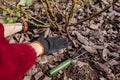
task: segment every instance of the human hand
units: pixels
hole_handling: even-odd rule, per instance
[[[37,56],[42,56],[44,53],[44,46],[43,48],[42,44],[35,42],[34,42],[30,44],[35,51]]]
[[[52,38],[48,38],[46,39],[40,38],[37,40],[35,42],[40,45],[40,46],[44,48],[43,50],[45,51],[43,52],[45,55],[55,52],[59,50],[67,47],[68,45],[68,39],[66,38],[54,37],[50,37]]]

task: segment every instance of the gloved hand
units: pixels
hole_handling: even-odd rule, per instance
[[[46,39],[40,38],[36,41],[33,41],[39,43],[41,47],[42,46],[44,49],[44,54],[46,55],[57,51],[63,48],[66,48],[68,45],[68,39],[67,38],[53,37],[52,38],[48,38]]]
[[[17,19],[17,22],[22,23],[22,32],[25,32],[29,30],[29,31],[37,28],[37,27],[27,22],[23,19],[24,20],[19,19],[18,21]]]
[[[44,55],[49,54],[55,52],[63,48],[66,48],[68,45],[68,39],[66,38],[55,37],[44,39],[40,37],[40,38],[33,42],[33,43],[37,43],[41,46],[43,50],[43,54],[46,54]],[[25,32],[28,30],[32,30],[36,28],[36,27],[31,24],[29,24],[25,21],[23,20],[18,21],[21,22],[23,24],[23,28],[22,31]],[[41,52],[41,54],[42,54],[42,53]]]

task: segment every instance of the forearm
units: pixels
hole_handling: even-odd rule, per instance
[[[3,24],[4,28],[4,36],[7,37],[13,34],[21,31],[22,29],[22,24],[20,23],[16,23],[12,24]]]
[[[4,28],[4,36],[6,37],[18,32],[22,31],[22,24],[20,23],[15,23],[13,24],[3,24]],[[44,52],[43,48],[44,50],[43,46],[41,46],[37,43],[31,43],[30,45],[35,51],[37,56],[39,56],[43,54]]]

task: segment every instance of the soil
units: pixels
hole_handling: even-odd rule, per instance
[[[97,16],[76,26],[69,26],[69,33],[73,41],[69,40],[69,44],[68,48],[60,50],[50,55],[45,55],[41,57],[38,57],[36,62],[34,66],[30,69],[24,77],[23,80],[120,80],[120,4],[116,3],[115,5],[108,9],[108,10]],[[34,29],[31,31],[26,32],[28,33],[21,33],[21,32],[11,36],[8,38],[10,42],[19,42],[17,43],[29,42],[40,37],[44,31],[45,34],[43,36],[45,38],[57,36],[65,37],[68,38],[68,37],[65,31],[64,33],[65,27],[65,21],[61,15],[56,9],[52,3],[51,1],[51,5],[55,14],[57,18],[57,21],[63,31],[63,33],[61,33],[57,30],[51,27],[52,28],[40,28]],[[84,18],[88,17],[96,12],[101,10],[110,4],[114,0],[98,0],[95,2],[91,1],[78,10],[78,12],[74,14],[74,16],[70,21],[70,23],[75,23],[83,18]],[[26,8],[26,11],[31,14],[32,14],[32,16],[47,23],[49,23],[49,21],[47,17],[46,16],[45,11],[40,1],[38,0],[34,0],[34,2],[32,6]],[[76,60],[72,60],[72,65],[65,69],[61,71],[57,74],[51,77],[46,76],[46,72],[57,65],[61,62],[69,58],[71,58],[75,57],[78,56]],[[70,13],[71,7],[71,0],[56,0],[58,6],[62,12],[66,15]],[[76,5],[76,9],[79,5],[83,5],[83,0],[79,1],[80,0],[75,0],[77,4]]]

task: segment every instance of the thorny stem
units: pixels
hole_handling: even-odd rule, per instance
[[[48,10],[53,18],[53,21],[57,21],[57,20],[54,14],[51,6],[48,0],[45,0],[46,4],[48,8]]]
[[[40,27],[47,28],[51,26],[49,25],[45,25],[37,24],[34,22],[26,19],[22,17],[21,16],[21,20],[25,21],[36,26],[36,27]]]
[[[56,26],[52,20],[51,19],[48,13],[46,8],[45,8],[43,0],[41,0],[41,2],[43,6],[43,8],[44,8],[48,19],[53,26]]]
[[[41,27],[46,28],[50,27],[50,25],[46,25],[36,24],[35,22],[28,20],[26,20],[27,22],[32,24],[38,27]]]
[[[72,0],[72,7],[69,15],[71,16],[67,17],[66,18],[66,22],[65,29],[68,37],[73,43],[72,38],[69,33],[69,28],[68,28],[70,21],[70,20],[73,16],[75,4],[75,2],[76,1]]]
[[[65,15],[63,13],[58,7],[55,1],[53,0],[52,1],[52,2],[60,14],[65,18]]]
[[[22,10],[23,13],[34,20],[44,25],[45,25],[47,24],[35,18],[29,14]]]
[[[51,6],[48,0],[45,0],[45,2],[48,8],[48,12],[49,12],[53,19],[52,19],[57,27],[59,30],[60,28],[57,22],[57,19],[54,14]]]
[[[9,1],[4,0],[5,3],[8,4],[14,8],[19,9],[20,9],[22,13],[23,13],[34,20],[44,25],[48,25],[43,22],[33,17],[29,14],[20,8],[15,6],[8,2]]]
[[[75,26],[88,20],[90,20],[94,17],[98,16],[99,15],[107,10],[117,2],[118,2],[118,0],[114,0],[112,4],[106,7],[100,11],[95,13],[95,14],[92,15],[87,18],[84,18],[79,21],[76,23],[74,23],[68,26]]]

